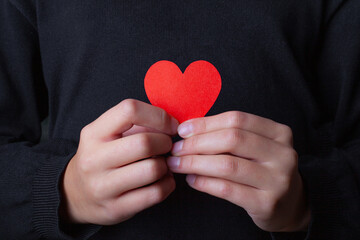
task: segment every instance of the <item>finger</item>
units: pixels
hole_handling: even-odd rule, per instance
[[[279,157],[279,153],[287,152],[288,153],[291,148],[262,136],[250,132],[234,128],[229,129],[224,129],[216,131],[193,136],[175,143],[172,149],[172,154],[176,156],[205,154],[209,155],[214,154],[229,153],[243,158],[255,160],[263,162],[272,161]]]
[[[167,114],[165,110],[137,100],[130,99],[126,99],[114,107],[108,110],[92,123],[87,126],[88,131],[91,136],[105,140],[112,140],[131,128],[133,125],[137,125],[155,129],[167,134],[176,134],[178,123],[176,119]]]
[[[252,187],[235,183],[227,180],[209,177],[194,175],[187,175],[186,180],[191,187],[199,191],[207,193],[216,197],[221,198],[230,202],[243,208],[248,212],[252,212],[261,205],[261,201],[262,191]]]
[[[141,133],[122,138],[109,142],[102,144],[102,148],[99,148],[97,158],[104,160],[98,163],[105,169],[111,168],[117,168],[128,164],[141,159],[145,159],[149,158],[153,156],[162,155],[167,153],[171,150],[172,144],[171,138],[167,135],[160,133]]]
[[[263,166],[252,161],[229,155],[187,155],[189,156],[177,157],[167,157],[167,163],[171,171],[176,173],[193,174],[224,179],[261,189],[267,189],[268,185],[272,183],[272,178],[267,169]]]
[[[257,134],[280,142],[284,144],[289,144],[292,140],[292,134],[291,129],[287,126],[283,124],[278,123],[272,120],[248,113],[237,111],[230,111],[218,115],[200,118],[192,119],[180,124],[178,128],[178,132],[181,137],[186,138],[196,135],[228,128],[237,128],[252,132]]]
[[[122,137],[124,137],[140,133],[152,132],[155,133],[161,133],[161,131],[154,129],[146,127],[145,127],[134,125],[133,127],[128,130],[124,132],[123,131]]]
[[[130,191],[122,195],[113,202],[113,214],[117,215],[118,219],[126,218],[142,211],[165,200],[175,188],[175,182],[172,176],[167,176],[159,181],[149,186],[148,186]],[[113,224],[112,222],[108,224]]]
[[[133,189],[139,188],[152,183],[158,180],[168,173],[168,169],[164,157],[157,157],[136,162],[120,168],[113,170],[107,174],[103,181],[104,184],[103,189],[103,193],[104,197],[111,197],[118,196],[123,193]]]

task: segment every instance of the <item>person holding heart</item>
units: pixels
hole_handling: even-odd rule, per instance
[[[162,201],[175,189],[174,178],[169,174],[163,157],[159,156],[170,151],[172,155],[166,159],[169,169],[174,172],[188,174],[186,179],[189,185],[195,189],[229,201],[236,205],[245,209],[259,227],[269,232],[282,232],[305,231],[310,221],[310,211],[306,202],[303,184],[297,168],[297,155],[292,146],[292,133],[289,127],[258,116],[237,111],[228,112],[209,117],[193,119],[178,125],[177,121],[161,109],[136,100],[127,99],[105,113],[82,130],[78,151],[69,163],[64,176],[64,188],[67,199],[67,217],[76,223],[94,223],[104,225],[115,224],[126,220],[146,208]],[[185,139],[172,144],[170,136],[177,132]],[[138,148],[135,152],[129,154],[131,148]]]
[[[85,239],[94,240],[117,239],[273,239],[359,239],[360,235],[360,31],[360,1],[352,0],[256,1],[214,0],[182,1],[158,1],[2,0],[0,7],[0,209],[0,239]],[[48,134],[44,134],[42,122],[48,118]]]

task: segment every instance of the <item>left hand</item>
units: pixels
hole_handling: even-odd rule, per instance
[[[181,124],[178,129],[179,135],[185,139],[174,144],[172,151],[172,156],[166,160],[172,172],[189,174],[186,179],[190,186],[195,189],[229,201],[245,209],[257,226],[266,231],[279,232],[285,232],[306,230],[310,220],[310,211],[307,205],[301,176],[298,171],[298,158],[292,144],[292,131],[288,126],[251,114],[236,111],[232,111],[213,116],[189,120]]]

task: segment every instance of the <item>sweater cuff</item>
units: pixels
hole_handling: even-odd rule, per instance
[[[311,218],[307,231],[291,232],[272,232],[270,233],[271,237],[272,240],[305,240],[309,239],[312,226],[313,222],[313,217],[311,212]]]
[[[68,163],[75,153],[71,153],[66,156],[61,156],[51,157],[47,159],[38,170],[34,178],[32,194],[33,204],[33,218],[32,220],[34,229],[43,237],[47,239],[87,239],[100,230],[101,226],[95,225],[74,225],[71,227],[62,223],[59,216],[59,210],[61,198],[61,182],[63,173]]]
[[[300,171],[301,175],[302,175],[305,187],[311,212],[311,222],[309,226],[307,235],[305,239],[321,239],[326,236],[334,236],[334,240],[338,235],[341,228],[342,230],[341,222],[337,219],[341,219],[343,214],[342,211],[347,207],[341,207],[347,204],[341,191],[343,185],[339,184],[339,180],[340,176],[336,176],[335,172],[346,172],[345,169],[336,169],[335,166],[329,167],[330,166],[324,167],[326,163],[324,159],[331,161],[334,156],[329,156],[324,158],[320,158],[315,156],[304,156],[301,158]],[[341,168],[339,165],[337,168]],[[338,154],[336,157],[339,158]]]

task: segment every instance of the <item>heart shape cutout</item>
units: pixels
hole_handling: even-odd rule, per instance
[[[192,118],[203,117],[211,108],[215,102],[221,90],[221,76],[215,67],[209,62],[202,60],[196,61],[190,64],[183,73],[176,64],[170,61],[162,60],[152,65],[147,72],[144,81],[144,85],[147,96],[152,105],[157,106],[163,109],[178,120],[180,123]]]

